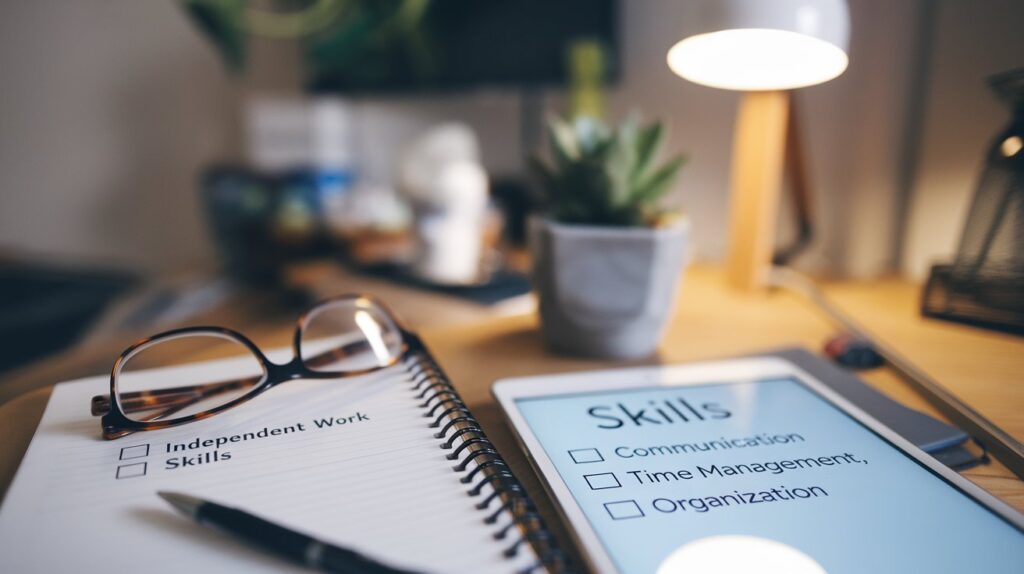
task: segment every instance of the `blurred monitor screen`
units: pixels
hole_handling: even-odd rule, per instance
[[[421,19],[411,32],[386,32],[369,41],[363,40],[345,15],[333,30],[312,41],[309,48],[313,64],[311,87],[316,92],[368,93],[467,89],[478,87],[522,87],[565,84],[568,79],[567,50],[573,42],[582,39],[596,40],[604,49],[605,79],[612,82],[617,76],[617,9],[615,0],[432,0]],[[377,30],[395,30],[395,25],[382,25],[391,15],[373,12]]]

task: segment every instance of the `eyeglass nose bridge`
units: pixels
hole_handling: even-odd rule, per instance
[[[268,360],[266,363],[267,375],[269,382],[268,387],[273,387],[288,381],[299,379],[312,379],[338,377],[337,373],[323,373],[311,370],[303,361],[301,357],[296,354],[288,363],[274,363]]]

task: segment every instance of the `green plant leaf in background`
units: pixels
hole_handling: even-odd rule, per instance
[[[250,36],[302,42],[308,75],[307,84],[326,89],[368,89],[386,82],[393,77],[412,76],[418,81],[427,81],[437,70],[435,49],[423,24],[433,0],[262,0],[180,0],[185,11],[204,35],[214,44],[228,69],[234,73],[243,73],[247,61],[246,45]]]
[[[306,39],[306,60],[310,70],[309,84],[320,89],[343,91],[369,89],[388,82],[390,78],[412,75],[419,81],[428,81],[436,71],[437,65],[434,47],[423,24],[432,0],[344,0],[344,10],[331,27]]]
[[[183,0],[183,5],[186,12],[196,25],[218,49],[228,69],[236,73],[241,71],[244,67],[246,54],[245,50],[246,34],[244,23],[246,5],[245,0]]]

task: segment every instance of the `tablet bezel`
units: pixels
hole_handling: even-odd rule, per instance
[[[572,527],[568,529],[592,570],[599,572],[619,572],[611,557],[554,465],[519,410],[516,401],[521,399],[645,388],[738,383],[781,378],[793,378],[854,419],[886,440],[898,450],[944,479],[950,486],[959,490],[1024,533],[1024,516],[1008,505],[938,461],[898,434],[789,361],[776,357],[755,357],[742,359],[683,365],[621,369],[502,379],[493,384],[492,391],[516,438],[563,520]]]

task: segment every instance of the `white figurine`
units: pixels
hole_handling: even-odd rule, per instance
[[[402,192],[412,204],[416,219],[417,253],[413,266],[413,272],[425,280],[447,284],[468,284],[480,281],[484,230],[488,201],[488,180],[479,158],[479,146],[475,135],[467,125],[454,123],[442,125],[430,130],[410,145],[402,160],[399,179]]]

